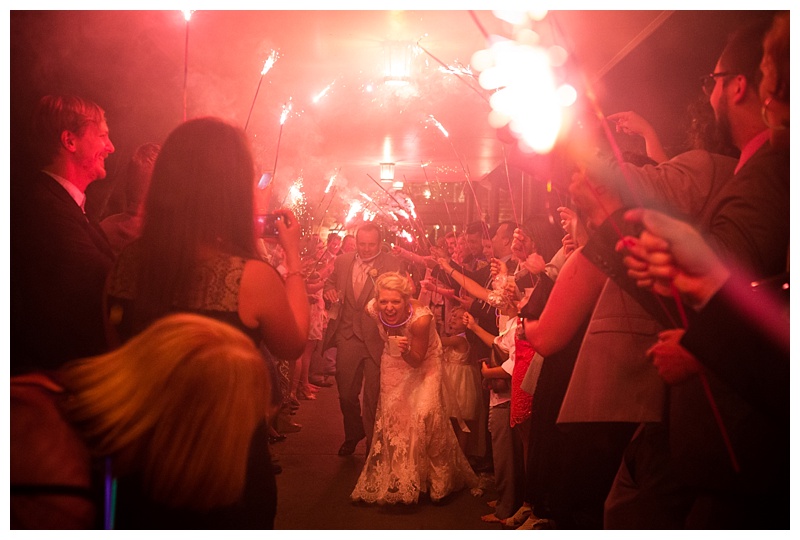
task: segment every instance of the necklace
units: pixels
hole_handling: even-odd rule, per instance
[[[398,324],[390,324],[384,321],[381,310],[377,313],[380,320],[383,325],[389,328],[397,328],[403,326],[408,323],[411,318],[413,314],[413,310],[409,304],[409,314],[407,318],[402,322]]]

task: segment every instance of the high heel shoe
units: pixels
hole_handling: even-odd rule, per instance
[[[302,400],[313,400],[317,399],[317,397],[314,393],[307,392],[304,390],[299,390],[297,393],[297,397]]]

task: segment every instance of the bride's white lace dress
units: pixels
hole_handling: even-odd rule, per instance
[[[478,486],[478,479],[460,448],[443,406],[442,387],[442,346],[435,325],[431,324],[427,355],[419,367],[412,367],[400,357],[390,356],[386,345],[381,359],[380,394],[372,445],[361,474],[351,496],[354,501],[361,500],[372,503],[416,503],[421,492],[428,492],[431,499],[436,501],[459,489]],[[422,316],[432,314],[428,308],[416,304],[411,319],[406,327]],[[387,339],[383,326],[379,324],[382,337]],[[372,302],[368,309],[373,312]]]

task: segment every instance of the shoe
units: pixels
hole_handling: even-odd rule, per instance
[[[539,518],[532,514],[523,524],[515,530],[532,530],[551,529],[555,528],[554,524],[551,520],[547,519]]]
[[[532,516],[532,510],[530,506],[523,506],[518,509],[516,513],[510,517],[503,520],[503,524],[508,527],[516,528],[523,524],[528,518]]]
[[[485,522],[492,523],[501,523],[504,521],[503,520],[497,517],[495,513],[491,513],[491,514],[482,515],[480,519]]]
[[[306,392],[305,390],[301,390],[297,392],[297,397],[302,400],[313,400],[317,399],[317,397],[314,393]]]
[[[338,451],[338,456],[348,456],[353,454],[357,445],[363,437],[361,439],[355,440],[345,440]]]
[[[277,435],[269,435],[268,439],[270,444],[273,444],[284,441],[287,437],[287,434],[277,433]]]
[[[332,380],[330,380],[330,376],[327,375],[320,378],[315,377],[309,379],[309,383],[315,386],[320,387],[331,387],[333,384]]]
[[[294,433],[298,432],[302,429],[302,425],[289,421],[283,421],[278,423],[277,431],[282,434],[289,433]]]

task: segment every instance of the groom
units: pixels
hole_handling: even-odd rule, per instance
[[[381,234],[379,228],[370,222],[359,227],[356,236],[357,252],[342,254],[335,259],[333,272],[326,281],[323,297],[332,304],[329,322],[323,348],[337,347],[336,379],[344,422],[345,439],[338,452],[340,456],[352,455],[359,441],[366,436],[367,450],[371,443],[380,386],[380,360],[384,344],[379,334],[376,321],[366,313],[365,307],[374,294],[374,281],[381,273],[400,270],[400,263],[394,256],[381,252]],[[363,421],[359,397],[363,382]]]

